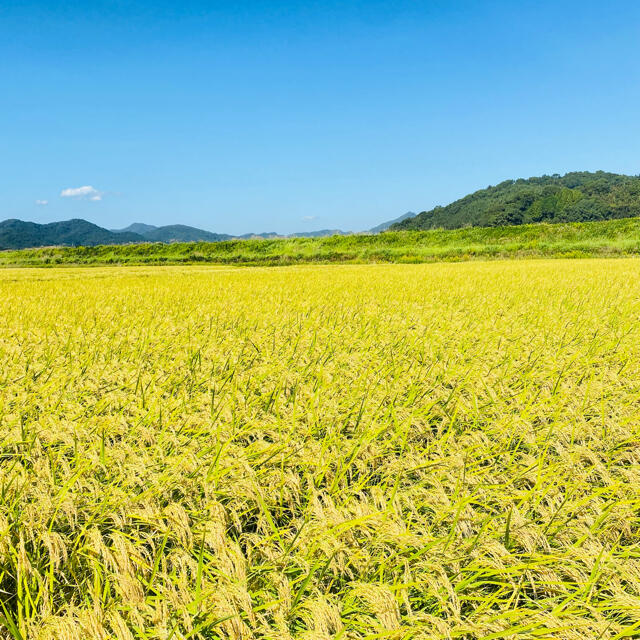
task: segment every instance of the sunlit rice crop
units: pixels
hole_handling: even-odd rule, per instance
[[[640,262],[634,259],[408,265],[313,266],[264,269],[177,267],[2,270],[0,283],[0,636],[21,639],[388,638],[515,638],[608,639],[640,636]]]

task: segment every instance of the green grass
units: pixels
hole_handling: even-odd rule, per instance
[[[43,248],[0,252],[0,266],[189,264],[194,263],[256,265],[276,265],[343,262],[352,263],[380,262],[409,263],[482,259],[572,257],[616,257],[640,254],[640,218],[596,222],[561,224],[542,224],[484,228],[476,227],[453,230],[438,230],[407,232],[392,232],[376,235],[335,236],[326,238],[308,238],[237,240],[213,243],[142,244],[112,246]]]

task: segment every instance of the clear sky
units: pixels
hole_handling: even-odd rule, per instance
[[[137,221],[155,224],[184,223],[226,233],[277,231],[281,233],[326,228],[361,230],[410,210],[421,211],[505,179],[574,170],[602,170],[640,174],[640,3],[636,0],[445,1],[287,2],[104,1],[4,0],[0,4],[0,219],[12,217],[41,222],[81,217],[111,228]]]

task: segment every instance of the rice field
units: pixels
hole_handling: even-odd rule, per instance
[[[0,638],[130,640],[343,638],[440,639],[556,638],[570,640],[640,638],[640,261],[616,260],[481,262],[453,264],[308,266],[276,268],[169,267],[10,269],[0,271]]]

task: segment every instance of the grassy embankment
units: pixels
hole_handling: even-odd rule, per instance
[[[453,230],[439,230],[314,238],[237,240],[213,243],[140,244],[113,246],[44,248],[0,252],[0,266],[36,266],[86,264],[176,264],[199,263],[253,265],[276,265],[310,263],[353,262],[393,262],[408,263],[481,259],[537,257],[613,257],[640,254],[640,218],[598,222],[561,224],[542,224],[484,228],[476,227]]]

